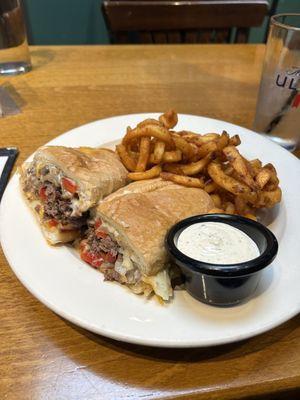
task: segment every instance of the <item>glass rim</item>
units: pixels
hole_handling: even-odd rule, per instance
[[[300,31],[300,27],[298,27],[280,22],[276,19],[282,17],[292,17],[297,16],[295,17],[300,17],[300,13],[279,13],[281,14],[276,14],[271,16],[271,23],[275,26],[277,26],[281,28],[291,30]]]

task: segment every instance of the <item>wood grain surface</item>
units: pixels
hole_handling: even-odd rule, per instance
[[[300,316],[267,333],[243,342],[213,348],[186,350],[156,349],[120,343],[89,333],[60,318],[36,300],[19,282],[10,269],[2,254],[0,260],[0,400],[49,400],[164,399],[168,398],[181,399],[296,399],[300,397]],[[251,128],[264,52],[264,45],[188,45],[184,46],[137,46],[31,47],[34,70],[22,76],[1,79],[22,105],[22,114],[1,119],[0,146],[17,146],[20,150],[19,164],[38,147],[58,135],[77,126],[94,120],[119,114],[162,111],[172,107],[178,112],[202,115],[225,120]]]

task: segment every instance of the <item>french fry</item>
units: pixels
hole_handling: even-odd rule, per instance
[[[203,188],[204,186],[204,180],[199,178],[194,178],[186,176],[173,174],[172,173],[162,172],[160,175],[163,180],[168,180],[183,186],[190,187],[199,188]]]
[[[278,179],[276,170],[274,166],[270,163],[269,163],[265,165],[264,168],[270,171],[271,175],[270,179],[270,183],[275,185],[278,186],[279,184],[279,179]]]
[[[154,119],[150,118],[147,119],[137,124],[137,127],[140,128],[144,127],[148,125],[156,125],[160,126],[161,125],[160,122]]]
[[[263,189],[267,183],[268,183],[271,178],[271,172],[270,170],[266,168],[262,168],[258,173],[255,178],[255,181],[257,185],[260,189]]]
[[[168,151],[163,154],[162,162],[166,163],[170,163],[179,162],[182,158],[182,153],[180,150],[177,150],[173,151]]]
[[[216,208],[222,208],[221,205],[222,207],[222,202],[220,196],[217,194],[211,194],[211,196],[210,196],[213,201]]]
[[[208,164],[211,160],[213,156],[211,153],[210,153],[200,160],[199,161],[184,165],[181,166],[181,169],[184,175],[187,175],[192,176],[197,174],[201,172]]]
[[[154,137],[162,141],[171,145],[173,144],[173,140],[168,130],[164,127],[153,124],[149,124],[141,128],[136,128],[127,133],[126,134],[123,139],[122,144],[126,145],[132,141],[132,140],[143,137]]]
[[[128,171],[135,171],[136,165],[136,163],[134,159],[132,159],[127,151],[125,146],[121,144],[120,144],[116,146],[116,150],[122,162]]]
[[[237,146],[241,144],[241,141],[239,135],[236,135],[232,136],[229,140],[229,146]]]
[[[254,220],[256,208],[271,207],[282,199],[276,170],[272,164],[263,165],[259,159],[248,160],[240,154],[236,147],[242,142],[237,134],[231,137],[224,130],[222,134],[214,133],[208,133],[200,135],[194,132],[185,130],[177,132],[172,130],[177,123],[177,114],[172,110],[160,115],[159,120],[147,119],[139,123],[135,129],[128,127],[122,143],[115,148],[122,162],[129,171],[128,177],[133,180],[151,179],[159,176],[163,179],[189,187],[203,188],[211,197],[215,206],[211,212],[216,212],[243,215]]]
[[[227,132],[225,131],[223,131],[221,135],[217,141],[217,151],[221,152],[227,145],[228,147],[229,140],[229,136]]]
[[[156,141],[156,142],[154,146],[153,155],[153,160],[150,161],[155,164],[159,164],[162,160],[163,155],[165,150],[165,143],[161,141]]]
[[[162,167],[163,171],[164,171],[180,175],[183,175],[182,168],[181,164],[173,163],[166,163],[165,165],[164,163]]]
[[[198,153],[198,157],[201,158],[205,157],[207,154],[215,152],[217,150],[217,146],[216,142],[212,141],[208,141],[210,142],[205,143],[199,148]]]
[[[220,164],[218,164],[215,162],[211,162],[208,166],[208,173],[211,178],[216,182],[216,184],[233,194],[238,195],[244,193],[250,193],[251,189],[245,184],[225,174],[222,169]]]
[[[127,174],[128,178],[134,181],[141,180],[143,180],[155,178],[159,176],[161,172],[161,166],[157,165],[150,169],[143,172],[132,172]]]
[[[206,183],[204,187],[204,189],[207,193],[211,193],[215,191],[218,187],[218,185],[213,181]]]
[[[235,206],[237,213],[241,215],[245,213],[246,211],[247,205],[246,201],[243,197],[239,196],[236,196],[234,199]]]
[[[140,142],[140,146],[139,150],[140,150],[139,156],[136,167],[136,171],[138,172],[142,172],[146,170],[147,165],[149,157],[150,149],[150,138],[148,137],[142,137]]]
[[[171,129],[175,127],[178,121],[178,117],[176,112],[172,110],[169,110],[169,111],[163,114],[159,117],[159,122],[165,126],[166,128]]]
[[[251,176],[256,176],[258,174],[262,167],[262,164],[260,160],[256,159],[249,161],[250,167],[249,169],[251,170],[252,168],[252,171],[253,175]]]
[[[247,167],[247,165],[243,158],[240,154],[236,147],[232,146],[228,146],[223,149],[223,152],[228,160],[239,176],[241,180],[245,183],[250,187],[254,189],[256,189],[256,185]]]
[[[281,201],[282,194],[281,190],[278,186],[275,190],[271,191],[262,191],[258,194],[258,198],[257,203],[253,205],[258,208],[263,207],[267,207],[269,208],[273,206],[277,203]]]
[[[225,207],[225,213],[228,214],[235,214],[235,210],[236,212],[234,204],[231,202],[226,202]]]
[[[184,138],[180,137],[173,136],[173,138],[176,148],[180,150],[185,158],[185,159],[189,160],[190,159],[195,155],[194,150],[190,143],[187,142]]]

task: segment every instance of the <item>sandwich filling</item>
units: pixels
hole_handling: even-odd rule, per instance
[[[103,273],[105,280],[112,281],[116,281],[122,284],[126,284],[134,293],[139,294],[143,293],[147,296],[153,292],[164,300],[168,300],[172,293],[171,284],[168,269],[164,269],[154,276],[146,276],[141,273],[138,267],[138,262],[133,255],[127,250],[122,248],[117,241],[118,233],[114,231],[98,218],[88,222],[88,228],[83,239],[79,244],[81,258],[86,262]]]
[[[32,163],[26,170],[23,179],[23,190],[28,199],[33,205],[35,210],[39,215],[42,222],[48,229],[55,228],[61,231],[68,231],[79,230],[86,222],[88,213],[82,211],[81,203],[76,183],[65,176],[60,169],[53,165],[47,165],[39,166]]]

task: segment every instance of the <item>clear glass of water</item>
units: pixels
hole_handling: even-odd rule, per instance
[[[271,24],[268,38],[260,88],[258,98],[254,125],[254,129],[259,132],[264,133],[287,149],[292,151],[299,147],[300,141],[300,14],[279,14],[271,17]]]
[[[29,71],[31,68],[30,56],[28,47],[26,31],[22,6],[20,0],[0,0],[0,75],[15,75]]]

